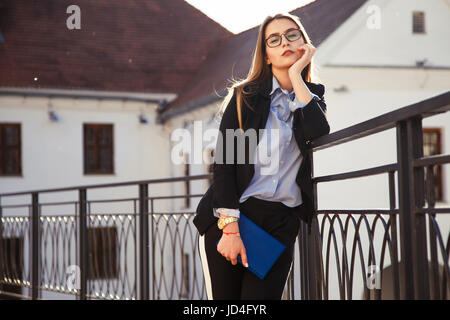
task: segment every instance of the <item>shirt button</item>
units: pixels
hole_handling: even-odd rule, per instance
[[[273,182],[276,183],[276,179],[273,179]]]

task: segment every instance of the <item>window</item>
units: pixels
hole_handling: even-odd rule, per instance
[[[5,176],[11,176],[21,175],[22,171],[21,166],[21,129],[20,124],[14,123],[0,123],[0,175]]]
[[[413,14],[413,33],[416,34],[421,34],[425,33],[425,13],[422,11],[414,11]]]
[[[114,173],[113,142],[113,124],[84,124],[84,174],[110,174]]]
[[[441,139],[442,129],[438,128],[423,128],[423,142],[424,156],[428,156],[437,155],[442,153]],[[442,165],[433,166],[434,178],[434,196],[436,201],[443,201],[442,169]],[[426,170],[425,172],[425,180],[426,178]]]
[[[119,259],[118,250],[118,236],[116,227],[96,227],[94,228],[88,228],[89,258],[88,262],[89,266],[88,279],[105,279],[118,278]]]
[[[3,250],[2,254],[5,259],[0,265],[0,286],[0,290],[11,293],[22,294],[22,287],[14,283],[15,280],[24,280],[23,268],[24,264],[23,257],[23,253],[24,237],[11,237],[9,238],[0,238],[0,243],[1,247],[0,252]],[[13,299],[11,296],[5,295],[0,295],[0,299]],[[13,283],[8,283],[5,279],[9,279]]]

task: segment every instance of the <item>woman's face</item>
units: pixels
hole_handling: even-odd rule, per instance
[[[284,69],[288,68],[298,60],[303,55],[304,51],[295,50],[305,44],[305,41],[302,36],[298,39],[291,42],[287,40],[285,36],[282,36],[281,40],[281,44],[275,47],[269,47],[266,42],[265,44],[267,56],[267,63],[272,64],[272,68],[280,69]],[[299,29],[296,23],[289,19],[284,18],[282,19],[277,19],[272,21],[266,26],[265,35],[265,41],[272,35],[277,33],[281,35],[281,34],[285,33],[290,29]],[[293,51],[294,53],[282,55],[288,49]]]

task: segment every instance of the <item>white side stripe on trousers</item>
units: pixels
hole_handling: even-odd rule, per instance
[[[205,284],[208,300],[213,300],[212,293],[212,287],[207,258],[205,247],[205,235],[203,235],[199,237],[199,251],[202,264],[203,271]]]

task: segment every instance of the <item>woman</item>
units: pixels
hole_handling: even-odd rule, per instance
[[[218,139],[214,164],[213,183],[200,201],[194,223],[200,232],[199,247],[209,299],[280,299],[292,263],[294,245],[301,219],[311,225],[314,208],[310,164],[307,148],[308,141],[328,133],[330,129],[325,115],[326,107],[323,97],[324,85],[311,83],[311,60],[315,50],[298,17],[288,14],[278,14],[266,18],[260,27],[251,69],[247,78],[234,84],[223,104],[225,108],[219,129],[223,139]],[[246,249],[240,236],[238,222],[241,212],[287,247],[264,279],[260,279],[247,269]],[[226,129],[247,131],[264,129],[262,134],[257,136],[257,146],[255,151],[246,142],[244,150],[245,163],[238,163],[239,153],[235,139],[234,150],[227,150]],[[270,157],[264,155],[261,150],[269,140]],[[264,171],[268,164],[273,164],[273,155],[278,155],[275,168]],[[277,131],[278,139],[272,139],[271,131]],[[234,154],[234,162],[225,157]],[[243,265],[236,263],[239,254]]]

